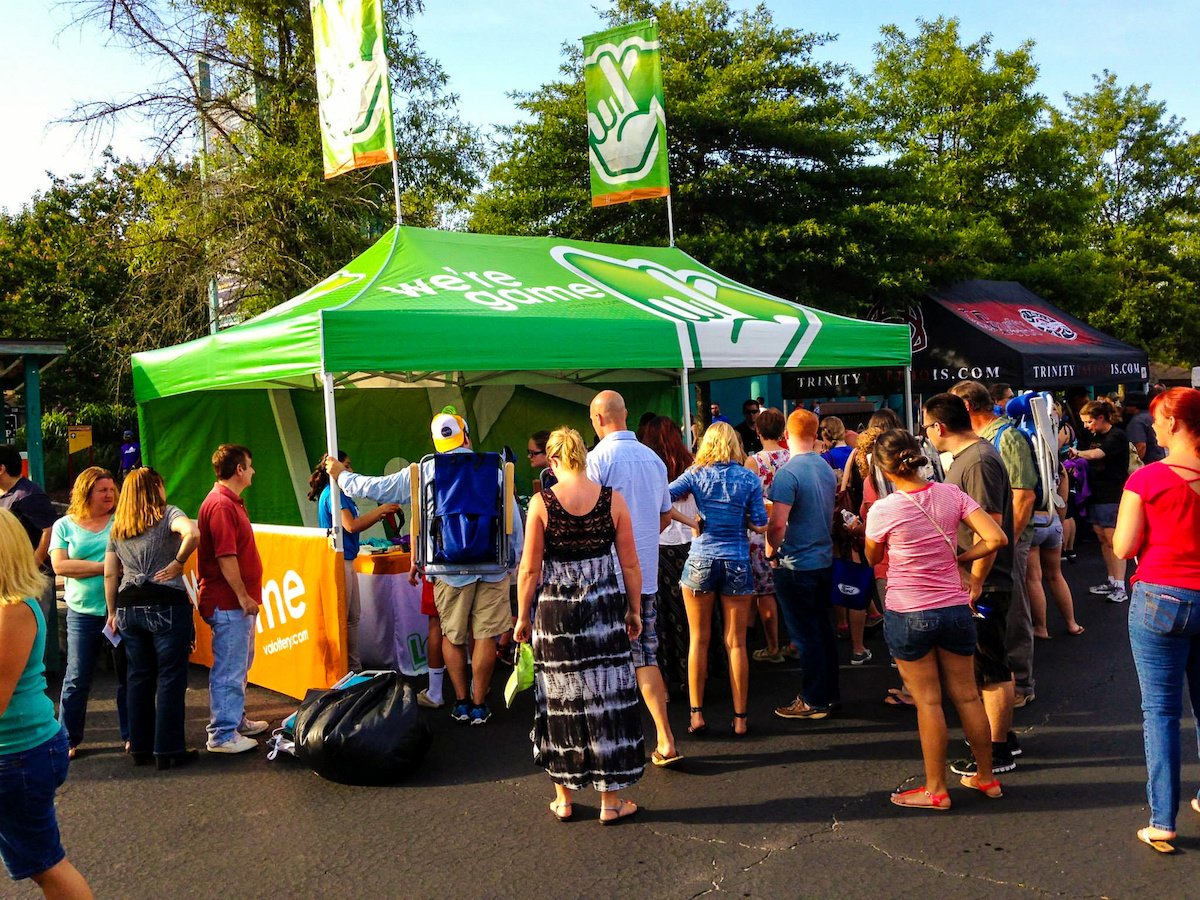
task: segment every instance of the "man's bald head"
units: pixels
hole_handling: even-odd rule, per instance
[[[590,406],[590,415],[593,427],[598,436],[602,438],[614,432],[627,430],[627,412],[624,400],[620,394],[611,390],[605,390],[598,393],[593,399]]]

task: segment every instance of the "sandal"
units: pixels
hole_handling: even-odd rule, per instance
[[[769,652],[768,648],[762,648],[752,653],[752,658],[756,661],[772,663],[782,663],[786,661],[787,657],[782,650],[778,650],[774,653]]]
[[[748,714],[747,712],[740,713],[734,712],[733,715],[734,720],[731,724],[731,729],[732,733],[735,738],[743,738],[749,735],[750,731],[747,723],[745,730],[740,732],[736,728],[737,720],[742,720],[744,724]]]
[[[1168,841],[1174,839],[1175,835],[1169,832],[1161,832],[1165,834],[1171,834],[1170,838],[1151,837],[1152,828],[1147,827],[1137,831],[1136,835],[1138,840],[1160,853],[1167,854],[1175,853],[1175,847]],[[1152,829],[1156,831],[1160,829]]]
[[[633,816],[639,809],[634,802],[618,798],[618,806],[601,806],[599,821],[600,825],[616,825],[625,819]]]
[[[948,811],[951,806],[950,798],[948,793],[932,794],[923,787],[901,792],[895,792],[891,795],[890,799],[893,804],[904,807],[942,811]]]
[[[674,755],[666,756],[656,750],[652,752],[651,760],[652,764],[657,767],[670,767],[682,761],[684,757],[676,751]]]
[[[572,801],[555,800],[549,804],[549,808],[552,813],[559,822],[567,822],[571,820],[573,816]]]
[[[991,799],[998,799],[1003,797],[1002,789],[999,780],[993,777],[991,781],[985,783],[978,780],[978,776],[974,775],[970,775],[961,777],[960,783],[964,786],[981,792]]]
[[[700,725],[696,726],[689,725],[687,730],[689,734],[696,735],[700,735],[705,733],[708,731],[708,727],[706,723],[701,723]],[[691,714],[703,714],[703,707],[693,706],[688,709]]]
[[[1068,635],[1073,636],[1080,636],[1085,632],[1085,628],[1081,625],[1077,625],[1077,628],[1074,630],[1068,630]]]
[[[887,705],[895,707],[905,707],[915,709],[917,704],[900,688],[890,688],[883,702]]]

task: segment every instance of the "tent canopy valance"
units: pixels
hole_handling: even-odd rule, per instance
[[[510,237],[422,229],[398,226],[345,267],[297,297],[243,324],[189,343],[138,354],[133,357],[134,392],[139,403],[200,390],[263,388],[321,389],[323,373],[332,373],[339,384],[359,387],[524,384],[560,381],[600,385],[608,382],[677,381],[683,368],[704,380],[756,371],[906,366],[911,358],[908,327],[836,316],[773,297],[720,275],[678,249],[622,246],[542,237]]]

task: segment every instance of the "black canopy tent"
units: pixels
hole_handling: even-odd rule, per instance
[[[1054,389],[1078,385],[1146,383],[1150,377],[1147,353],[1103,333],[1040,298],[1018,282],[972,280],[930,292],[902,318],[911,328],[913,345],[913,389],[924,394],[945,391],[962,379],[1009,383],[1019,389]],[[865,370],[811,373],[785,377],[783,394],[791,398],[902,391],[903,371]],[[873,312],[868,318],[899,321]]]

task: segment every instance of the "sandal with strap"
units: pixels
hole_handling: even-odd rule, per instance
[[[740,713],[734,712],[733,717],[734,720],[731,724],[731,730],[734,737],[739,739],[748,736],[750,732],[748,725],[746,727],[744,731],[739,732],[736,728],[737,720],[741,720],[745,723],[748,713],[744,712]]]
[[[707,723],[703,723],[697,726],[689,725],[687,730],[689,734],[696,735],[700,735],[705,733],[708,731],[708,727]],[[703,714],[703,707],[693,706],[689,708],[689,711],[692,715],[698,713]]]
[[[941,811],[948,811],[951,806],[950,798],[948,793],[932,794],[923,787],[901,792],[894,792],[889,799],[895,805],[909,808],[926,809]]]
[[[998,799],[1003,797],[1002,789],[999,780],[994,778],[990,781],[986,783],[978,780],[978,776],[972,775],[961,777],[960,783],[964,786],[981,792],[991,799]]]
[[[1170,838],[1152,836],[1151,831],[1158,832],[1161,830],[1147,827],[1137,831],[1136,835],[1138,840],[1160,853],[1167,854],[1174,854],[1175,848],[1169,841],[1174,839],[1175,835],[1169,832],[1160,832],[1164,834],[1171,834]]]
[[[559,822],[567,822],[571,820],[573,816],[572,801],[554,800],[549,804],[549,808],[552,813]]]
[[[618,798],[618,804],[614,806],[601,806],[599,822],[602,826],[615,825],[632,816],[638,811],[638,806],[634,802]]]

